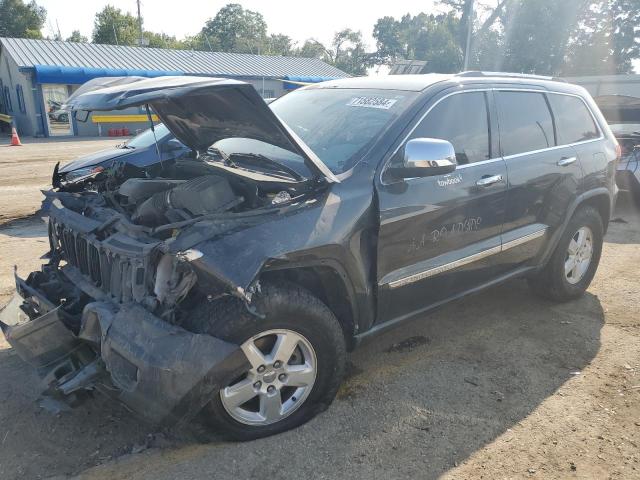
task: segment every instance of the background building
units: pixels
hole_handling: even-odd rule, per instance
[[[141,109],[131,109],[115,112],[100,112],[83,123],[59,108],[68,96],[83,83],[93,78],[109,76],[138,76],[153,77],[167,75],[188,75],[233,78],[251,83],[264,98],[277,97],[298,85],[283,80],[314,82],[349,76],[344,72],[315,58],[307,58],[149,48],[13,38],[0,38],[0,113],[6,113],[14,117],[20,135],[37,136],[105,135],[111,129],[128,128],[132,133],[149,125]]]
[[[636,74],[628,74],[626,75],[612,75],[592,76],[570,77],[564,77],[568,82],[577,84],[587,89],[592,96],[595,97],[606,95],[622,95],[640,98],[640,75]]]

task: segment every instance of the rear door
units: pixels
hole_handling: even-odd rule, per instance
[[[552,112],[548,93],[543,91],[515,90],[495,91],[500,123],[500,143],[509,178],[506,213],[502,238],[503,250],[500,256],[500,268],[506,271],[525,267],[542,252],[552,236],[562,224],[568,209],[578,193],[582,179],[582,172],[576,149],[570,144],[560,142],[558,136],[557,119]]]
[[[505,209],[507,176],[505,164],[492,141],[491,132],[497,129],[495,117],[492,113],[492,92],[488,91],[460,91],[444,96],[434,102],[405,141],[414,138],[438,138],[450,141],[454,146],[459,166],[452,174],[400,180],[393,180],[384,176],[377,186],[380,215],[377,265],[379,322],[398,320],[409,316],[490,280],[492,276],[493,255],[500,251],[500,236]],[[391,162],[401,161],[403,150],[401,146]]]

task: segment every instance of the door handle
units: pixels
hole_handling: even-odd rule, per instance
[[[558,166],[567,166],[572,164],[577,161],[577,157],[573,156],[575,157],[568,157],[560,159],[557,163]]]
[[[489,186],[497,183],[502,181],[503,180],[503,176],[499,174],[499,175],[490,176],[479,179],[476,183],[477,186]]]

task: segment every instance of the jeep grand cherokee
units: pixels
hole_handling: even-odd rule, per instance
[[[94,389],[110,394],[152,421],[170,423],[200,417],[232,438],[249,439],[274,434],[302,424],[330,405],[344,374],[346,352],[366,338],[472,292],[517,277],[526,277],[535,292],[560,302],[581,296],[595,274],[616,193],[614,176],[620,149],[596,105],[583,88],[539,77],[470,72],[456,75],[411,75],[336,80],[300,89],[267,106],[250,84],[226,79],[175,77],[136,80],[88,91],[74,98],[66,108],[77,112],[148,106],[193,154],[189,159],[162,162],[151,170],[126,164],[114,165],[102,183],[80,193],[51,192],[48,263],[24,280],[16,276],[17,294],[1,315],[3,333],[19,355],[39,370],[48,395],[76,402]]]

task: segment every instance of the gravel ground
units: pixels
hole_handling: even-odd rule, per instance
[[[371,341],[349,356],[349,374],[332,407],[307,425],[279,436],[243,444],[224,442],[195,425],[176,431],[160,431],[137,420],[123,408],[99,397],[72,411],[53,414],[38,407],[38,380],[30,367],[22,362],[5,343],[0,343],[0,479],[43,478],[116,479],[293,478],[487,478],[640,478],[640,304],[638,297],[640,254],[640,214],[623,196],[607,236],[600,267],[586,296],[561,306],[533,298],[523,281],[512,281],[453,304]],[[22,200],[7,192],[12,183],[4,174],[0,184],[0,212],[14,208],[14,218],[0,226],[0,304],[7,301],[11,292],[11,265],[18,264],[23,275],[40,265],[39,256],[47,250],[44,224],[35,218],[18,219],[36,210],[37,196]],[[69,151],[103,147],[80,142],[29,145],[44,158],[32,180],[25,172],[21,186],[46,185],[51,166]],[[8,159],[0,148],[0,162],[22,172],[18,159]]]

